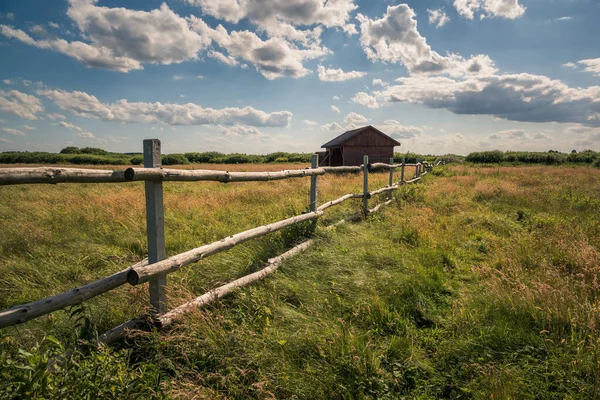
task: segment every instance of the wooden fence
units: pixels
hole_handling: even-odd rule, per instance
[[[395,164],[392,158],[389,164],[380,163],[370,164],[366,155],[361,166],[318,167],[318,155],[312,155],[311,168],[273,172],[234,172],[207,170],[188,170],[162,169],[160,141],[156,138],[143,141],[144,157],[144,168],[129,168],[123,171],[44,167],[40,168],[12,168],[0,169],[0,185],[43,183],[94,183],[145,181],[146,217],[148,245],[148,258],[128,268],[107,277],[63,293],[0,311],[0,329],[25,322],[60,309],[75,305],[128,283],[134,286],[149,282],[150,314],[132,319],[98,337],[100,342],[109,343],[121,337],[127,330],[148,323],[161,327],[168,324],[178,317],[193,309],[214,301],[226,295],[235,288],[245,286],[275,271],[284,260],[306,249],[314,242],[310,239],[269,261],[264,269],[231,282],[169,311],[167,305],[167,275],[187,265],[224,251],[242,243],[305,221],[316,220],[329,208],[355,198],[362,199],[362,211],[339,222],[340,223],[365,216],[393,200],[392,192],[401,186],[419,181],[433,167],[425,162]],[[306,213],[238,233],[218,241],[166,258],[162,181],[198,181],[241,182],[277,180],[302,177],[311,177],[309,209]],[[348,194],[318,206],[317,201],[318,176],[330,173],[353,173],[363,173],[363,193]],[[380,189],[369,192],[369,170],[389,169],[389,185]],[[369,201],[372,196],[388,193],[388,200],[369,210]],[[405,167],[415,167],[415,174],[410,180],[405,180]],[[400,168],[400,179],[394,182],[394,172]]]

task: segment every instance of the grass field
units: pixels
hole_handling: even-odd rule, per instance
[[[488,167],[455,166],[438,169],[421,184],[395,192],[399,200],[364,222],[339,226],[335,231],[316,230],[317,246],[286,262],[275,275],[195,314],[166,331],[140,334],[124,343],[98,351],[87,348],[73,349],[90,337],[144,311],[148,301],[145,287],[123,287],[68,311],[60,311],[16,327],[0,330],[0,397],[89,398],[313,398],[492,398],[497,399],[600,398],[599,287],[600,255],[600,170],[584,167]],[[139,184],[41,185],[0,187],[0,221],[0,308],[4,308],[53,294],[117,271],[143,258],[145,246],[143,185]],[[309,180],[302,179],[254,184],[170,183],[165,185],[167,254],[171,255],[246,229],[299,213],[307,207]],[[238,247],[169,275],[170,303],[175,306],[215,286],[259,268],[266,259],[293,245],[303,232],[289,230]],[[362,178],[351,175],[320,177],[319,203],[362,189]],[[326,214],[326,224],[358,210],[357,200]],[[386,185],[387,174],[373,174],[372,189]],[[246,165],[247,170],[281,169],[287,166]]]

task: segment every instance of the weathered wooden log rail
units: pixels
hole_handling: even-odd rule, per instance
[[[245,286],[274,272],[284,260],[306,249],[313,243],[311,239],[268,261],[265,268],[215,289],[187,303],[168,311],[166,293],[166,276],[180,268],[248,241],[283,229],[296,224],[317,219],[323,215],[325,210],[351,199],[363,199],[362,211],[340,221],[330,227],[365,216],[392,202],[392,192],[407,184],[418,182],[433,167],[425,163],[408,164],[404,162],[395,165],[392,158],[389,163],[369,164],[366,155],[362,166],[318,167],[318,155],[313,155],[311,168],[270,172],[235,172],[208,170],[192,170],[162,169],[159,140],[144,140],[144,168],[129,168],[125,170],[106,170],[46,167],[42,168],[10,168],[0,169],[0,185],[76,183],[112,183],[144,181],[146,186],[146,213],[148,241],[148,258],[110,276],[56,295],[0,311],[0,329],[25,322],[60,309],[75,305],[128,283],[134,285],[150,282],[150,315],[133,319],[107,332],[98,339],[102,342],[109,343],[122,336],[126,331],[148,321],[157,326],[167,325],[190,310],[206,305],[226,295],[236,288]],[[192,182],[196,181],[239,182],[268,181],[304,177],[311,177],[309,212],[244,231],[215,242],[167,258],[165,254],[162,182],[175,181]],[[320,175],[335,173],[360,173],[364,175],[363,193],[347,194],[339,198],[317,206],[317,179]],[[370,192],[368,185],[369,171],[389,169],[389,185]],[[388,200],[369,210],[369,198],[388,192]],[[405,180],[405,167],[415,167],[415,176],[411,179]],[[399,181],[394,180],[395,169],[401,169]]]

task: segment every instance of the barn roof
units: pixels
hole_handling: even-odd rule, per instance
[[[321,146],[323,148],[327,148],[340,146],[352,138],[358,135],[371,129],[384,136],[394,143],[399,146],[400,144],[399,142],[385,134],[379,130],[370,125],[363,127],[352,130],[347,131],[343,133],[337,137],[326,143]]]

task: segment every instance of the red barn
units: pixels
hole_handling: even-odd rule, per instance
[[[319,153],[320,166],[357,166],[362,164],[364,155],[369,156],[369,164],[380,162],[387,163],[394,155],[394,146],[400,146],[400,143],[372,126],[364,127],[344,132],[344,133],[321,146],[327,150]]]

